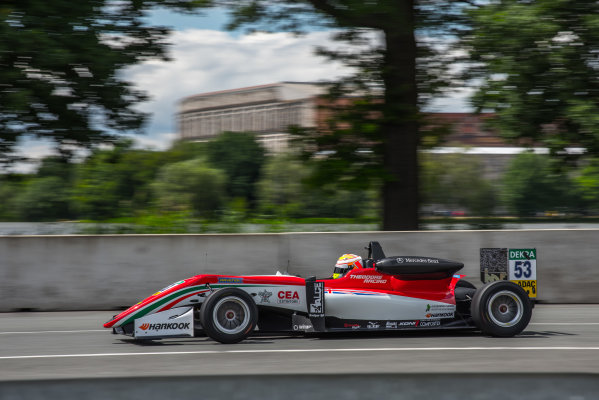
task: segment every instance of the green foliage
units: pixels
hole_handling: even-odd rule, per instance
[[[16,209],[18,196],[25,185],[21,182],[21,177],[15,179],[15,177],[10,175],[5,175],[0,178],[0,220],[7,221],[18,220],[17,210]]]
[[[364,188],[351,190],[346,189],[334,183],[323,184],[317,187],[305,184],[305,179],[310,176],[313,166],[304,164],[295,156],[291,154],[280,154],[269,159],[265,165],[262,179],[258,182],[258,189],[261,212],[280,218],[297,218],[326,217],[341,218],[346,217],[355,218],[360,217],[367,213],[367,207],[371,205],[370,199]]]
[[[269,158],[265,164],[263,170],[262,177],[257,184],[257,188],[260,207],[259,208],[262,213],[279,217],[288,217],[297,213],[302,207],[302,199],[304,188],[301,181],[307,176],[309,171],[306,168],[297,158],[287,154],[281,154]]]
[[[71,217],[69,206],[70,200],[69,184],[63,178],[52,176],[33,179],[27,183],[22,191],[15,199],[14,205],[17,215],[21,220],[30,221],[53,221],[63,219],[67,219]]]
[[[148,206],[152,200],[152,193],[150,184],[163,162],[164,154],[159,152],[136,150],[131,149],[131,142],[126,140],[117,143],[112,150],[98,150],[83,163],[77,166],[73,186],[73,199],[77,214],[81,217],[93,219],[113,218],[125,214],[133,213],[137,210]]]
[[[206,144],[205,149],[207,159],[211,166],[221,169],[226,175],[226,191],[228,196],[232,198],[242,198],[246,200],[252,209],[256,200],[255,189],[255,185],[259,178],[261,169],[265,159],[265,155],[263,147],[257,142],[254,135],[249,133],[225,132]]]
[[[153,185],[159,206],[166,210],[189,210],[202,217],[213,217],[225,205],[225,195],[226,175],[220,170],[208,167],[207,163],[201,158],[169,164],[161,169]]]
[[[135,106],[146,99],[146,95],[123,79],[122,69],[145,59],[166,59],[166,37],[168,32],[165,28],[148,26],[143,23],[144,12],[150,7],[161,5],[184,9],[206,3],[202,1],[172,0],[121,0],[85,0],[81,1],[59,0],[4,0],[0,10],[0,134],[0,161],[7,161],[18,139],[26,135],[46,138],[54,142],[59,152],[68,157],[76,146],[88,146],[114,140],[116,132],[140,131],[146,115]]]
[[[587,206],[589,208],[593,210],[599,210],[599,159],[595,158],[587,161],[586,165],[582,169],[579,174],[575,179],[575,183],[582,200]]]
[[[479,87],[473,101],[477,109],[496,112],[494,124],[507,139],[541,142],[551,149],[553,155],[565,156],[564,148],[575,146],[585,147],[589,154],[599,154],[599,89],[597,51],[599,44],[599,3],[592,1],[565,0],[519,1],[513,0],[503,0],[486,4],[471,12],[474,28],[464,36],[460,45],[468,50],[471,58],[471,66],[467,76],[473,79]]]
[[[514,157],[503,176],[503,200],[509,211],[519,216],[529,216],[548,211],[568,211],[577,208],[578,202],[573,184],[568,176],[556,169],[548,156],[529,153],[523,153]]]
[[[421,176],[423,204],[432,204],[450,209],[466,209],[470,214],[486,216],[492,214],[497,204],[497,194],[492,183],[483,176],[483,167],[481,162],[473,156],[466,156],[462,154],[428,154],[422,156]]]

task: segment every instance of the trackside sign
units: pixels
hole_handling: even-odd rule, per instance
[[[508,249],[508,279],[522,287],[532,299],[537,297],[536,256],[536,249]]]
[[[504,248],[480,248],[480,254],[481,280],[485,283],[498,280],[509,280],[519,285],[526,291],[530,298],[537,298],[537,279],[536,270],[537,250],[534,248],[516,248],[512,249]]]

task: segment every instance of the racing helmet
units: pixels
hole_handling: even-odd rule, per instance
[[[357,268],[362,268],[362,259],[360,256],[353,254],[343,254],[337,261],[335,265],[334,272],[332,278],[335,279],[342,277],[347,274],[351,270]]]

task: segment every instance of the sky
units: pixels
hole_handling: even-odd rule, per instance
[[[315,29],[301,36],[284,33],[261,33],[249,34],[242,31],[228,31],[224,29],[228,19],[225,10],[211,10],[203,15],[187,15],[161,9],[148,14],[149,24],[167,26],[172,29],[169,39],[171,61],[148,61],[129,68],[123,71],[125,77],[150,95],[150,100],[140,105],[139,109],[151,115],[145,134],[133,136],[137,147],[160,150],[168,148],[177,137],[176,116],[178,102],[188,96],[206,92],[238,88],[284,81],[328,81],[349,73],[348,67],[313,54],[316,45],[336,45],[331,39],[331,32]],[[435,111],[457,112],[467,110],[466,93],[462,92],[439,100],[432,106]],[[46,142],[26,142],[20,149],[28,157],[41,157],[52,152]]]

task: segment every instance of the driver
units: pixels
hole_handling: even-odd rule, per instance
[[[357,268],[363,268],[362,262],[362,258],[360,256],[353,254],[344,254],[337,260],[332,278],[335,279],[345,276],[350,270]]]

